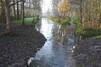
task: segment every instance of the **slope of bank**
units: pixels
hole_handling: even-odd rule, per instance
[[[91,39],[86,39],[81,41],[77,44],[75,49],[74,50],[74,55],[76,59],[77,65],[77,67],[101,67],[101,38],[89,38]]]
[[[8,66],[13,67],[25,67],[26,64],[27,66],[27,62],[29,58],[35,56],[35,52],[36,53],[38,48],[41,48],[44,44],[46,39],[45,38],[42,34],[37,31],[36,30],[33,26],[19,26],[15,25],[14,27],[13,25],[12,31],[13,29],[13,34],[9,35],[10,36],[2,34],[3,31],[4,33],[4,26],[0,26],[0,67],[10,67]]]

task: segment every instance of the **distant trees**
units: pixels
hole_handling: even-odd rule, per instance
[[[34,15],[39,15],[40,17],[41,13],[41,7],[40,2],[42,2],[42,0],[32,0],[33,8],[33,15],[36,16]]]
[[[68,13],[71,7],[69,0],[53,0],[53,14],[55,17],[59,17],[59,16],[63,17],[67,16]]]
[[[68,12],[69,12],[70,8],[71,7],[69,2],[67,1],[69,0],[62,0],[64,1],[60,1],[58,6],[58,10],[62,17],[66,17]]]
[[[83,19],[82,13],[83,13],[82,9],[83,5],[82,7],[83,3],[82,5],[83,1],[84,0],[80,0],[79,4],[80,6],[80,21],[82,24],[82,17]]]
[[[14,16],[16,19],[16,10],[15,5],[13,5]],[[15,3],[15,0],[12,0],[13,3]]]
[[[58,18],[59,14],[57,7],[58,9],[58,3],[61,1],[59,0],[52,0],[53,2],[52,3],[53,7],[52,8],[53,14],[56,18],[57,16]]]
[[[84,27],[88,27],[97,28],[101,27],[101,0],[70,0],[72,4],[73,5],[71,6],[76,5],[77,11],[78,16],[79,15],[80,22],[82,23]]]
[[[17,2],[17,5],[16,5],[17,6],[17,11],[16,11],[17,12],[17,19],[19,19],[21,17],[19,15],[20,12],[19,12],[19,2]],[[18,0],[17,0],[18,1]]]
[[[77,5],[79,5],[79,12],[80,22],[86,27],[99,28],[100,27],[101,19],[101,0],[71,0],[74,1],[78,2]]]
[[[6,18],[6,32],[4,33],[9,34],[11,33],[11,21],[10,14],[11,10],[10,12],[11,6],[12,6],[21,1],[21,0],[15,2],[10,0],[0,0],[1,5],[3,6],[2,9],[3,9],[5,13],[4,14]],[[14,9],[15,9],[15,8],[14,7]]]
[[[85,5],[84,4],[82,10],[83,8],[83,19],[84,23],[85,21],[89,23],[90,23],[91,26],[95,28],[100,26],[95,24],[98,23],[99,24],[101,20],[101,11],[100,13],[101,9],[101,0],[86,0],[88,1],[84,1],[84,3]],[[85,6],[86,4],[88,6]],[[96,25],[96,26],[95,27],[95,25]]]
[[[5,20],[5,16],[4,13],[5,15],[5,10],[3,5],[0,1],[0,18],[1,16],[0,21],[2,22],[6,22]]]
[[[22,19],[22,25],[26,24],[24,22],[25,14],[27,17],[27,14],[30,14],[32,17],[33,15],[35,10],[38,9],[40,9],[37,11],[39,11],[37,14],[41,14],[39,13],[40,11],[41,12],[40,4],[40,0],[0,0],[0,14],[1,18],[0,19],[3,21],[1,22],[6,22],[6,32],[7,34],[11,33],[11,16],[14,20],[14,18],[18,19]],[[37,8],[34,7],[38,6],[37,7]],[[6,21],[5,19],[6,17]],[[28,12],[29,10],[29,13]]]

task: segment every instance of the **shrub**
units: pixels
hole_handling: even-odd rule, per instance
[[[38,15],[36,16],[34,16],[32,22],[34,25],[39,22],[40,18]]]
[[[68,25],[70,21],[70,18],[69,17],[63,18],[54,17],[50,17],[50,18],[53,22],[58,23],[61,25]]]
[[[68,25],[70,21],[70,18],[68,17],[66,18],[61,18],[59,23],[62,25]]]

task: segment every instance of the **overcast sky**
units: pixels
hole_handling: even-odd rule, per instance
[[[42,13],[46,13],[48,10],[51,11],[52,11],[52,0],[43,0],[42,4],[41,2],[42,8]]]

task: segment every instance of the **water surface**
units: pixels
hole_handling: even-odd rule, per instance
[[[61,29],[59,25],[60,24],[57,24],[46,18],[42,18],[40,24],[39,22],[36,26],[36,29],[44,35],[47,40],[43,47],[38,51],[37,52],[35,58],[34,58],[37,62],[37,67],[75,67],[75,61],[73,57],[72,56],[72,48],[74,44],[74,39],[75,41],[74,35],[72,33],[73,29],[71,29],[71,25],[66,27],[66,29]],[[69,31],[69,27],[71,30],[72,31]],[[61,32],[61,36],[60,34]],[[65,41],[64,39],[65,37]]]

